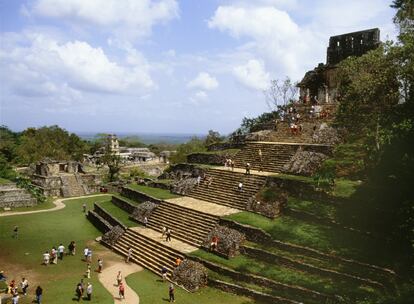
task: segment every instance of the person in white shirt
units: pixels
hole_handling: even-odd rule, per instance
[[[92,284],[88,282],[87,285],[86,292],[88,301],[91,301],[92,294],[93,288],[92,289]]]
[[[46,251],[43,255],[43,261],[46,266],[49,264],[50,260],[50,255],[48,251]]]
[[[22,291],[24,295],[27,295],[27,289],[29,285],[28,280],[26,278],[22,278],[22,280],[20,284]]]
[[[64,252],[65,248],[61,243],[58,247],[59,259],[62,260],[63,260]]]

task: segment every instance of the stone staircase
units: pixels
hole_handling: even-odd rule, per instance
[[[170,276],[175,266],[175,262],[178,256],[182,260],[184,259],[184,255],[178,251],[172,248],[143,235],[129,228],[118,240],[112,248],[119,253],[125,256],[127,255],[129,247],[133,248],[133,252],[131,260],[139,264],[149,270],[159,275],[162,267],[166,267],[168,270],[168,276]]]
[[[4,207],[11,208],[22,207],[33,206],[37,204],[37,200],[25,189],[18,188],[14,183],[0,185],[0,208],[6,208]]]
[[[161,233],[163,227],[169,227],[172,231],[172,237],[180,240],[196,247],[200,247],[203,241],[213,227],[217,224],[219,220],[218,216],[208,214],[167,202],[163,201],[155,210],[151,215],[148,221],[148,227],[158,231]]]
[[[234,159],[235,167],[244,168],[246,163],[249,162],[252,170],[260,170],[259,148],[262,152],[262,171],[271,172],[281,172],[283,167],[292,157],[295,153],[298,148],[298,145],[282,144],[271,143],[261,142],[247,142],[244,148],[237,153]]]
[[[64,174],[66,175],[61,175],[62,187],[61,189],[63,198],[64,197],[69,197],[82,196],[86,194],[88,194],[87,193],[80,182],[75,174]]]
[[[202,200],[242,210],[245,209],[248,199],[255,195],[265,183],[267,177],[255,175],[246,175],[242,173],[215,169],[209,169],[206,173],[206,178],[202,180],[201,184],[199,186],[195,186],[188,194],[188,196]],[[243,182],[243,190],[241,193],[238,189],[239,182]],[[206,180],[209,177],[213,178],[210,186]]]
[[[275,131],[271,133],[270,137],[271,141],[275,142],[296,143],[312,143],[312,139],[314,131],[313,128],[316,126],[318,129],[321,122],[319,121],[301,121],[300,123],[302,126],[302,131],[297,133],[298,134],[293,134],[287,121],[279,122],[277,123]]]

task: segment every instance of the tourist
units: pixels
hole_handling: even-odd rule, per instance
[[[9,283],[8,288],[8,293],[12,294],[12,295],[16,293],[17,293],[17,288],[15,280],[14,279]]]
[[[92,285],[89,281],[87,284],[86,292],[87,296],[87,300],[90,301],[91,301],[92,293],[93,290]]]
[[[245,166],[245,170],[246,170],[245,174],[248,175],[250,175],[250,167],[251,167],[249,162],[247,162]]]
[[[92,251],[89,247],[88,249],[87,258],[87,262],[90,263],[92,262]]]
[[[103,268],[103,260],[102,259],[98,259],[98,272],[101,273]]]
[[[161,270],[161,273],[163,281],[165,281],[167,279],[168,269],[167,270],[166,266],[163,266]]]
[[[201,181],[201,177],[202,176],[198,175],[197,180],[197,186],[200,186]]]
[[[87,246],[84,250],[84,260],[87,261],[89,249]]]
[[[119,298],[121,299],[125,299],[125,289],[123,284],[122,281],[119,285]]]
[[[148,218],[145,216],[143,221],[144,225],[144,227],[147,227],[148,222]]]
[[[129,263],[130,258],[132,257],[133,250],[130,246],[128,249],[126,260],[126,263]]]
[[[175,263],[177,268],[181,263],[182,261],[180,257],[177,257]]]
[[[219,238],[217,236],[213,236],[212,241],[211,239],[210,249],[211,251],[215,251],[217,250]]]
[[[76,287],[75,293],[76,292],[77,299],[78,303],[82,298],[83,292],[84,291],[83,289],[83,285],[82,283],[78,283]]]
[[[164,225],[162,228],[162,233],[161,237],[163,240],[165,233],[166,235],[166,231],[167,229]]]
[[[229,159],[226,158],[224,163],[224,167],[227,168],[229,167]]]
[[[171,231],[172,233],[171,229],[167,228],[166,235],[166,242],[171,242]]]
[[[36,297],[36,302],[37,304],[41,304],[42,297],[43,291],[43,290],[39,285],[36,289],[35,293]]]
[[[53,247],[51,251],[51,263],[56,264],[57,264],[58,260],[57,253],[57,251],[55,247]]]
[[[6,282],[6,278],[7,279],[5,275],[4,276],[4,271],[0,271],[0,283],[2,281]]]
[[[19,296],[18,293],[14,293],[12,296],[12,304],[18,304],[19,300]]]
[[[171,302],[175,302],[175,298],[174,294],[175,292],[173,284],[171,283],[169,287],[169,301]]]
[[[27,289],[29,286],[28,280],[26,278],[22,278],[22,280],[20,284],[22,291],[22,292],[26,297],[27,293]]]
[[[16,225],[13,230],[13,238],[18,238],[18,235],[19,227]]]
[[[86,278],[90,279],[91,275],[91,267],[89,263],[87,264],[87,268],[85,276]]]
[[[73,242],[72,240],[68,246],[69,254],[74,255],[75,255],[76,251],[76,245],[74,241]]]
[[[87,207],[86,203],[83,203],[82,207],[83,213],[86,213]]]
[[[58,252],[60,261],[61,260],[63,260],[64,252],[65,248],[62,244],[62,242],[58,247]]]
[[[230,159],[230,164],[232,172],[234,172],[235,164],[235,162],[234,161]]]
[[[48,266],[47,265],[49,264],[50,260],[50,255],[48,251],[46,251],[43,255],[43,261],[44,265]]]
[[[241,182],[240,181],[238,185],[238,189],[241,193],[243,190],[243,183]]]
[[[117,282],[118,287],[122,282],[122,275],[121,271],[119,271],[116,278]]]
[[[262,171],[263,163],[263,159],[262,150],[260,149],[258,150],[259,162],[259,171]]]

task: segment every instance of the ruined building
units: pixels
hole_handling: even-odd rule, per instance
[[[48,196],[61,196],[66,197],[79,196],[95,192],[97,192],[101,184],[101,180],[99,175],[84,173],[81,163],[74,161],[65,161],[45,160],[38,163],[36,166],[35,172],[32,177],[32,182],[41,189],[44,194]]]
[[[300,89],[300,99],[305,102],[316,100],[319,103],[326,103],[335,102],[338,98],[338,94],[337,89],[338,85],[337,72],[337,65],[343,60],[351,56],[361,56],[369,51],[377,48],[380,44],[380,32],[378,28],[349,33],[330,37],[329,41],[329,45],[327,49],[327,57],[326,64],[321,63],[314,69],[306,73],[304,77],[298,85]]]

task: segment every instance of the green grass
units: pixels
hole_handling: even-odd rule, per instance
[[[82,210],[82,204],[86,202],[88,210],[92,208],[94,202],[108,200],[109,195],[92,197],[66,201],[66,208],[50,213],[42,213],[2,217],[0,221],[0,265],[8,277],[20,280],[21,276],[27,276],[31,282],[29,292],[31,296],[39,283],[44,291],[44,303],[73,303],[72,299],[76,285],[83,276],[86,268],[85,263],[81,261],[81,256],[80,252],[89,241],[94,239],[101,234],[86,218]],[[56,265],[47,266],[41,265],[43,252],[63,243],[66,247],[71,240],[76,240],[78,252],[76,256],[66,257]],[[111,296],[98,281],[95,272],[90,280],[94,287],[94,297],[91,303],[113,304],[113,300]],[[13,227],[18,224],[20,230],[18,239],[11,238]],[[96,252],[102,246],[97,243],[91,242],[92,250]],[[32,296],[22,299],[19,303],[24,304],[31,303]],[[17,266],[21,268],[21,272],[12,272]]]
[[[262,229],[269,233],[275,239],[316,249],[325,252],[353,258],[366,262],[385,266],[391,264],[391,262],[384,251],[380,250],[381,246],[381,242],[364,235],[337,228],[303,221],[287,216],[283,216],[272,220],[260,215],[249,212],[239,212],[225,217],[237,222],[257,227]]]
[[[12,181],[4,178],[0,177],[0,185],[5,184],[12,183]]]
[[[334,280],[328,277],[321,276],[314,274],[308,273],[282,266],[282,265],[274,263],[268,263],[264,261],[240,255],[231,259],[226,259],[202,250],[199,250],[190,254],[228,267],[246,274],[250,273],[262,276],[285,284],[296,285],[331,294],[346,294],[356,298],[360,298],[371,295],[366,292],[366,286],[361,286],[357,283],[336,279]]]
[[[349,198],[353,194],[354,194],[358,186],[361,185],[361,182],[347,179],[336,179],[335,182],[335,186],[332,192],[332,195],[336,197]]]
[[[129,219],[130,214],[125,211],[114,204],[110,201],[102,201],[104,202],[99,202],[98,205],[105,209],[105,210],[120,221],[125,225],[128,227],[140,226],[136,222]]]
[[[288,207],[298,210],[306,212],[330,219],[334,219],[336,214],[337,208],[336,206],[328,204],[320,203],[315,201],[305,200],[293,197],[289,197],[288,200]]]
[[[144,304],[163,303],[167,303],[169,298],[168,293],[168,288],[169,284],[160,280],[160,277],[146,270],[129,275],[126,279],[127,283],[140,297],[140,303]],[[176,303],[185,304],[205,304],[209,303],[238,304],[250,304],[255,302],[251,299],[223,292],[209,287],[203,288],[199,291],[194,293],[189,293],[176,286],[175,293]]]
[[[166,199],[170,199],[180,197],[179,195],[173,194],[168,190],[140,185],[134,184],[129,184],[128,187],[135,190],[145,193],[151,196],[162,200]]]

